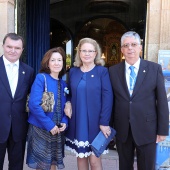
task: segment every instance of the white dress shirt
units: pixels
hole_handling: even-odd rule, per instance
[[[19,64],[19,60],[18,60],[14,63],[12,63],[5,58],[5,56],[3,56],[3,59],[7,75],[11,90],[13,98],[16,90],[16,89],[18,81],[18,76]]]
[[[129,91],[130,91],[130,73],[131,71],[129,67],[132,65],[128,64],[125,60],[125,68],[126,76],[126,80]],[[136,78],[137,77],[139,69],[140,61],[140,57],[137,62],[132,66],[134,66],[134,70],[136,74]]]

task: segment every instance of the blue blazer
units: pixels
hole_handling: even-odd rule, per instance
[[[91,74],[87,74],[86,81],[87,81],[86,86],[87,92],[86,90],[87,96],[87,101],[89,132],[89,143],[90,141],[90,144],[100,131],[99,126],[102,125],[108,126],[109,124],[112,109],[113,99],[112,89],[108,72],[108,69],[104,67],[100,66],[95,66],[95,67],[91,72]],[[71,69],[69,73],[69,82],[71,93],[72,113],[72,117],[69,121],[69,126],[67,134],[67,137],[72,140],[74,140],[74,135],[76,127],[76,119],[75,115],[76,111],[76,103],[77,97],[76,93],[77,91],[77,87],[82,77],[83,73],[80,69],[80,68],[75,67]]]
[[[34,69],[20,61],[19,64],[19,73],[18,82],[14,98],[13,99],[5,68],[3,60],[3,56],[1,57],[0,58],[0,143],[4,143],[8,138],[11,127],[14,141],[19,141],[26,138],[27,132],[28,123],[27,122],[28,115],[25,111],[26,107],[26,103],[27,95],[28,94],[32,84],[34,77]]]
[[[47,131],[49,131],[56,125],[52,120],[55,111],[57,100],[57,81],[48,74],[44,73],[43,74],[45,75],[47,84],[47,91],[49,92],[53,92],[55,101],[54,112],[44,112],[41,106],[40,107],[42,97],[45,87],[45,80],[43,75],[41,74],[43,73],[38,73],[40,74],[37,74],[36,78],[32,86],[30,95],[29,106],[29,110],[30,110],[28,122],[33,125],[43,129]],[[62,118],[61,123],[66,123],[67,126],[68,124],[68,119],[64,112],[64,108],[66,100],[66,95],[64,91],[65,86],[66,88],[66,83],[62,80],[60,78],[61,86],[61,92]]]

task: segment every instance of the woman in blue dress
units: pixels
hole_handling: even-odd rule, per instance
[[[66,63],[66,56],[64,50],[60,47],[51,49],[45,54],[43,60],[42,58],[40,73],[36,77],[31,89],[29,104],[29,117],[28,122],[30,123],[29,128],[28,135],[27,158],[26,162],[30,168],[41,170],[56,170],[56,165],[60,169],[64,168],[63,158],[64,156],[64,136],[63,132],[64,132],[68,124],[68,119],[64,113],[64,109],[66,101],[66,95],[64,91],[66,84],[61,78],[65,73]],[[41,101],[42,97],[45,87],[46,82],[47,92],[53,92],[54,96],[55,103],[54,108],[52,112],[45,112],[41,106]]]
[[[90,145],[99,132],[101,130],[106,137],[111,134],[109,124],[112,108],[113,101],[113,97],[111,85],[107,68],[103,67],[105,61],[101,57],[101,50],[97,42],[90,38],[85,38],[80,40],[78,45],[77,52],[75,59],[74,67],[70,69],[69,74],[69,83],[71,94],[71,100],[72,112],[66,112],[67,116],[70,117],[69,122],[69,128],[66,134],[66,148],[70,150],[76,154],[77,160],[77,165],[79,170],[89,170],[89,163],[92,170],[102,170],[101,158],[97,158],[91,150]]]

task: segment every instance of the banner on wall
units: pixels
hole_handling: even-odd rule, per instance
[[[169,135],[166,139],[166,140],[157,144],[156,159],[156,170],[170,170],[170,115],[169,118]],[[170,112],[170,50],[159,50],[158,58],[158,62],[162,67],[163,74],[165,79],[165,86],[167,95],[169,110]]]

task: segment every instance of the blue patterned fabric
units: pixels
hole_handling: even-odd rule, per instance
[[[28,140],[27,150],[27,154],[26,163],[30,168],[37,169],[46,170],[50,170],[51,166],[51,165],[55,165],[59,168],[57,169],[63,169],[64,167],[64,165],[60,158],[58,159],[56,155],[57,151],[57,135],[51,135],[50,132],[43,130],[30,124],[28,132],[28,137],[27,142]],[[62,157],[63,159],[64,155],[62,152]]]

